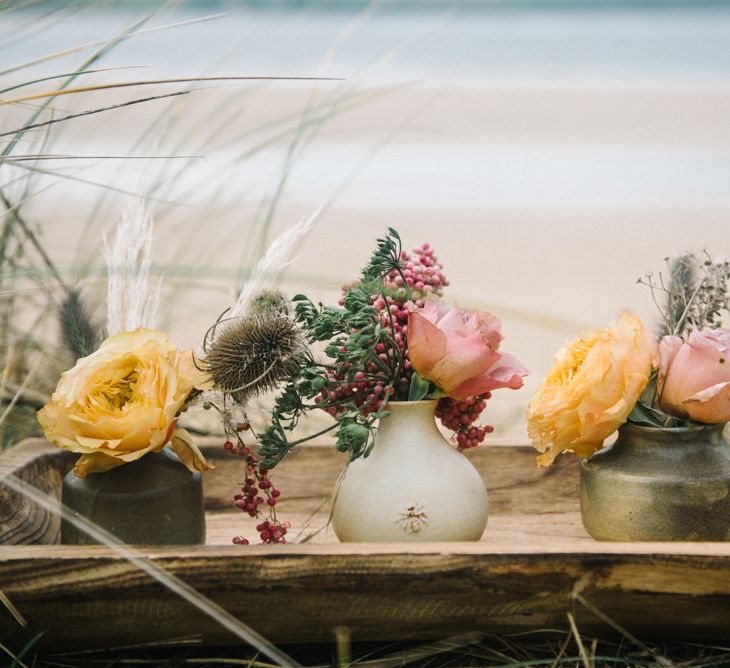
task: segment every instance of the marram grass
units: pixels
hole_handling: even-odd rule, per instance
[[[537,668],[652,668],[662,666],[675,666],[679,668],[727,668],[730,664],[730,647],[677,641],[664,645],[651,647],[651,651],[620,640],[582,636],[579,647],[571,630],[541,630],[513,636],[497,636],[479,632],[432,642],[351,643],[349,630],[341,627],[331,644],[291,645],[282,647],[288,656],[302,666],[322,668],[395,668],[406,665],[416,668],[442,667]],[[43,668],[82,668],[122,666],[148,666],[152,668],[198,668],[232,666],[255,668],[272,668],[278,665],[255,650],[243,646],[227,647],[203,647],[193,638],[162,641],[157,644],[97,651],[50,653],[38,648],[43,639],[42,635],[31,638],[15,651],[10,646],[0,647],[13,666]]]
[[[88,353],[96,338],[73,285],[88,274],[89,263],[99,256],[92,230],[111,217],[118,220],[119,210],[103,211],[101,205],[109,195],[140,196],[115,184],[115,177],[86,178],[59,165],[65,160],[81,161],[115,156],[56,155],[51,149],[69,124],[77,129],[92,115],[113,116],[129,107],[174,97],[155,119],[151,133],[127,156],[137,161],[143,158],[182,162],[188,166],[209,150],[212,141],[226,133],[212,134],[194,156],[185,151],[192,138],[170,134],[178,117],[183,117],[185,109],[176,102],[190,93],[205,95],[205,90],[194,90],[205,83],[287,80],[292,77],[248,76],[217,77],[213,71],[204,76],[142,77],[121,81],[109,81],[105,74],[128,68],[98,66],[122,43],[163,31],[221,18],[220,14],[152,26],[152,21],[174,6],[160,2],[158,8],[139,18],[118,33],[103,39],[74,45],[22,62],[7,62],[0,70],[0,99],[6,121],[0,131],[0,355],[4,362],[0,392],[0,411],[8,407],[18,387],[24,386],[23,395],[15,399],[12,413],[1,428],[4,446],[37,433],[32,413],[43,404],[68,360]],[[33,201],[67,181],[99,191],[99,204],[80,238],[76,260],[68,269],[60,265],[53,249],[45,246],[42,233],[45,222],[34,219]],[[31,9],[35,21],[34,34],[57,29],[58,23],[94,5],[83,0],[67,8],[55,6],[46,10],[44,1],[11,2],[0,10],[3,14]],[[113,104],[94,105],[73,113],[55,107],[74,97],[83,106],[89,94],[101,94],[115,90],[150,91],[147,95]],[[42,369],[29,384],[23,384],[35,357],[45,358]],[[157,209],[181,204],[153,193],[148,199]],[[181,170],[172,175],[166,161],[155,184],[174,181]],[[239,116],[221,117],[217,126],[240,126]],[[286,136],[292,122],[284,120],[272,129]],[[57,66],[56,72],[40,75],[35,68],[40,65]],[[161,139],[174,144],[174,151],[158,151]],[[259,228],[248,224],[251,240],[261,237]],[[256,140],[266,140],[272,131],[261,127]],[[54,342],[58,317],[62,322],[60,342]],[[40,336],[43,340],[37,346],[34,340]],[[322,77],[301,77],[306,81]]]

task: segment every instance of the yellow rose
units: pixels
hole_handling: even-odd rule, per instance
[[[648,382],[652,368],[653,344],[642,323],[636,316],[624,313],[610,328],[573,340],[555,356],[550,372],[531,402],[528,411],[528,432],[534,446],[543,454],[538,457],[538,464],[549,467],[563,451],[571,451],[582,457],[588,457],[601,448],[604,440],[613,433],[625,422]]]
[[[204,470],[209,467],[183,430],[175,431],[178,414],[191,391],[202,378],[193,363],[192,353],[178,351],[163,332],[141,328],[131,332],[122,332],[106,339],[92,355],[78,360],[74,367],[63,374],[51,399],[38,413],[38,419],[48,440],[65,449],[82,454],[74,469],[78,477],[85,477],[88,473],[104,471],[135,460],[150,452],[159,452],[171,439],[173,448],[190,470]]]

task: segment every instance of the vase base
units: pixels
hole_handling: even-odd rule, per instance
[[[205,543],[205,518],[202,480],[200,474],[188,471],[174,454],[164,450],[159,454],[151,453],[139,460],[102,473],[96,473],[82,479],[69,472],[63,482],[61,502],[72,515],[95,523],[124,543],[140,545],[192,545]],[[63,520],[61,524],[61,543],[75,545],[99,544],[96,540],[69,521]]]
[[[730,540],[730,446],[722,439],[721,428],[713,427],[662,430],[629,425],[622,427],[615,444],[600,451],[581,464],[581,513],[583,524],[590,536],[599,541],[695,541],[722,542]]]

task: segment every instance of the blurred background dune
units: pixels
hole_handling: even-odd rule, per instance
[[[158,9],[158,13],[92,66],[118,69],[84,75],[74,85],[201,76],[335,77],[332,81],[243,81],[179,83],[60,95],[39,114],[41,121],[173,92],[189,92],[27,130],[6,157],[45,153],[54,159],[34,162],[32,172],[13,163],[0,163],[0,189],[7,197],[3,236],[3,352],[6,362],[6,404],[39,354],[48,358],[26,393],[31,407],[50,391],[68,360],[58,353],[53,305],[59,300],[58,276],[101,304],[104,290],[100,244],[135,195],[147,196],[156,222],[155,272],[165,277],[162,322],[179,345],[198,345],[207,326],[225,309],[275,234],[324,205],[326,210],[283,277],[282,287],[329,299],[356,274],[385,226],[397,227],[407,248],[429,240],[447,267],[450,300],[493,311],[503,319],[505,346],[533,370],[524,391],[496,393],[487,413],[499,437],[524,441],[524,409],[557,348],[585,328],[606,326],[624,308],[654,322],[652,295],[635,281],[645,272],[662,270],[664,256],[710,247],[718,258],[730,253],[730,5],[720,2],[483,2],[267,3],[15,2],[0,10],[0,88],[73,71],[102,44]],[[20,128],[43,100],[0,106],[0,133]],[[14,66],[90,42],[96,45],[12,71]],[[56,79],[2,94],[1,98],[47,90],[59,84]],[[17,225],[18,211],[29,231]]]

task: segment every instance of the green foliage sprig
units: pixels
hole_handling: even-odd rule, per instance
[[[326,342],[324,352],[328,359],[324,363],[311,360],[292,375],[275,400],[270,426],[259,435],[259,453],[266,468],[273,468],[296,446],[335,430],[337,450],[349,453],[351,461],[368,455],[372,449],[378,420],[387,415],[387,399],[396,392],[395,384],[402,372],[407,350],[395,341],[388,327],[382,325],[380,312],[372,305],[373,295],[388,296],[383,278],[394,269],[402,274],[400,238],[395,230],[389,228],[385,237],[377,240],[376,248],[362,271],[360,280],[348,289],[344,296],[342,308],[313,303],[305,294],[293,297],[295,319],[311,344]],[[377,379],[384,389],[384,401],[367,413],[352,400],[327,391],[334,382],[352,383],[359,372],[370,380]],[[288,440],[303,414],[316,409],[336,411],[337,421],[324,429],[296,440]],[[340,371],[341,381],[333,380],[332,371]]]
[[[362,275],[365,280],[374,281],[382,280],[382,278],[392,270],[402,271],[402,266],[400,261],[402,246],[400,236],[394,228],[388,227],[386,236],[376,240],[376,248],[373,252],[367,265],[363,268]]]

